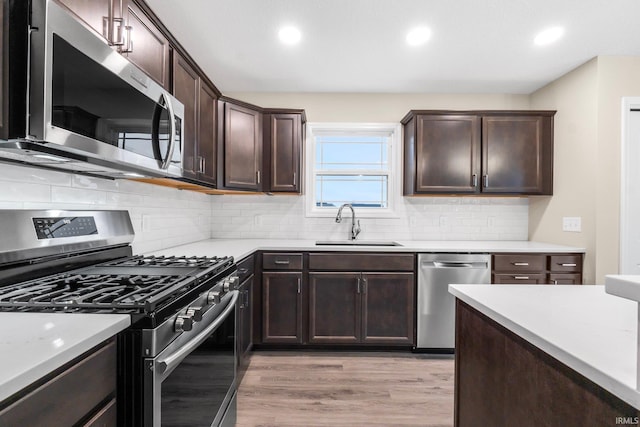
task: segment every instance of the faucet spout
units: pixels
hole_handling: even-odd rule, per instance
[[[344,203],[346,204],[341,205],[338,211],[337,215],[335,219],[336,223],[340,223],[342,220],[342,210],[346,207],[350,209],[352,218],[351,228],[349,238],[351,240],[355,240],[361,231],[360,224],[360,220],[356,220],[356,217],[354,209],[352,205],[348,203]]]

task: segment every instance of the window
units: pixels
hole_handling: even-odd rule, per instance
[[[333,216],[342,204],[349,203],[355,207],[359,217],[385,217],[394,216],[394,199],[400,192],[398,175],[400,170],[398,163],[400,124],[339,124],[309,123],[308,127],[307,174],[308,199],[307,204],[307,216]]]

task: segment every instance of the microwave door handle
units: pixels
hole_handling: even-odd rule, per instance
[[[153,119],[152,140],[152,146],[154,157],[160,164],[160,169],[167,169],[172,159],[175,141],[175,116],[172,105],[169,98],[163,93],[160,98],[156,106]],[[168,111],[170,123],[170,131],[168,147],[164,158],[160,150],[160,139],[159,141],[161,123],[160,116],[165,107]]]
[[[232,299],[223,312],[218,316],[214,322],[203,330],[191,340],[181,347],[175,352],[162,359],[157,361],[156,365],[158,369],[158,374],[161,374],[161,379],[164,380],[181,362],[186,357],[209,337],[209,335],[223,323],[235,307],[239,296],[239,291],[234,290]]]
[[[166,158],[161,166],[162,169],[168,169],[169,166],[172,160],[176,141],[176,125],[175,121],[176,119],[172,103],[170,99],[163,94],[166,103],[170,118],[170,132],[169,145]]]

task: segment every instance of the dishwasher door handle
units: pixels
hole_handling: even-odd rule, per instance
[[[421,265],[425,268],[488,268],[488,262],[471,262],[449,261],[424,261]]]

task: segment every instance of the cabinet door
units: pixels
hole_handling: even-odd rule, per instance
[[[301,284],[302,272],[263,272],[262,276],[263,308],[263,343],[302,343],[302,310]]]
[[[183,171],[187,177],[197,178],[196,145],[196,139],[199,81],[199,76],[187,61],[176,53],[175,57],[173,71],[173,79],[174,95],[184,106],[184,119],[183,126],[184,138],[182,150]]]
[[[101,36],[107,41],[109,40],[109,17],[120,17],[120,4],[119,0],[112,1],[108,0],[59,0],[57,1],[65,6],[75,15],[88,26]],[[109,8],[110,2],[114,8],[111,15],[109,12]]]
[[[146,16],[137,4],[130,0],[120,0],[126,4],[124,20],[129,28],[125,30],[122,41],[124,44],[121,49],[125,56],[133,63],[144,71],[157,82],[166,89],[170,89],[169,80],[169,42],[155,26],[151,20]]]
[[[300,192],[300,156],[302,140],[301,125],[301,114],[276,114],[274,113],[269,115],[270,126],[269,127],[269,147],[270,163],[269,167],[270,179],[270,191],[277,192]]]
[[[482,154],[483,158],[482,193],[545,194],[552,194],[553,120],[551,116],[535,116],[510,116],[482,117]]]
[[[417,117],[416,154],[416,175],[415,192],[420,193],[473,193],[478,191],[478,185],[480,165],[480,122],[478,116],[452,115],[421,115]]]
[[[5,105],[7,101],[5,98],[5,76],[5,67],[8,67],[8,62],[9,60],[7,52],[7,48],[4,43],[5,39],[4,34],[5,29],[4,16],[4,9],[8,3],[4,1],[0,5],[0,139],[7,139],[7,131],[5,123],[6,119],[5,117],[6,111]]]
[[[262,121],[262,116],[260,112],[230,103],[225,103],[224,148],[225,180],[224,184],[226,188],[244,189],[258,191],[261,189],[262,135],[261,125]]]
[[[414,273],[363,273],[362,303],[362,339],[363,343],[394,345],[414,345],[414,308],[415,304],[414,289]]]
[[[360,273],[331,273],[309,273],[309,343],[346,344],[354,344],[361,342],[361,297],[362,281]]]
[[[216,184],[217,160],[217,141],[216,128],[217,106],[217,96],[211,88],[200,80],[199,107],[199,127],[197,142],[197,155],[198,179],[214,185]]]

